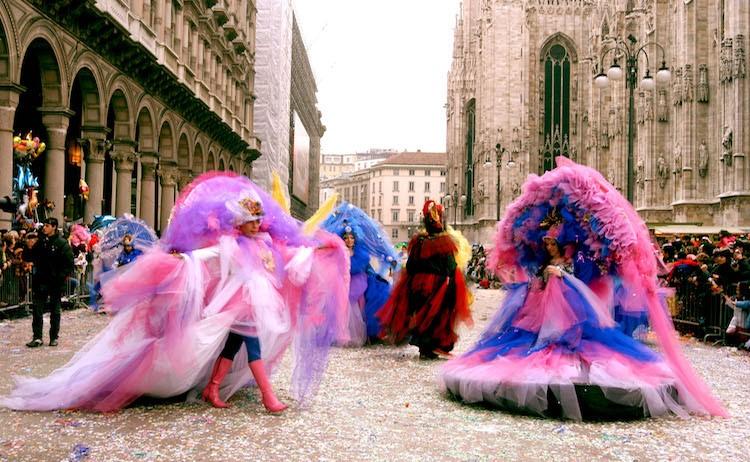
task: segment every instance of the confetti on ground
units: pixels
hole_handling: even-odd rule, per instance
[[[231,409],[214,409],[201,402],[142,406],[106,414],[72,411],[46,412],[16,412],[0,408],[0,461],[66,461],[76,454],[80,462],[105,461],[191,461],[200,460],[311,461],[367,460],[376,461],[414,461],[579,460],[592,461],[683,460],[746,460],[750,429],[750,385],[750,353],[714,347],[683,337],[687,357],[727,407],[732,418],[668,418],[621,422],[578,423],[514,415],[478,406],[467,406],[440,395],[434,380],[440,361],[420,361],[415,347],[374,346],[356,349],[335,349],[319,393],[307,408],[302,409],[290,398],[291,357],[285,357],[273,382],[280,398],[292,406],[279,417],[264,413],[255,389],[243,390],[230,399]],[[108,318],[86,310],[64,311],[60,343],[68,352],[54,354],[48,346],[34,349],[23,348],[31,333],[30,318],[3,322],[0,349],[0,395],[10,392],[13,373],[42,377],[62,365],[106,324]],[[498,291],[478,291],[475,304],[476,319],[490,319],[499,301]],[[463,331],[456,351],[465,351],[480,334],[484,323],[478,322],[474,329]]]

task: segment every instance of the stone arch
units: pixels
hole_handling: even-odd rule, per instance
[[[116,87],[110,95],[107,110],[108,127],[111,131],[109,136],[113,139],[133,139],[131,127],[130,103],[125,92],[120,87]],[[112,118],[111,125],[109,118]]]
[[[139,111],[136,121],[136,141],[138,144],[138,151],[147,152],[154,152],[156,149],[156,141],[153,121],[150,110],[148,106],[142,106]]]
[[[219,155],[218,168],[218,170],[222,171],[226,171],[227,168],[226,163],[223,156],[221,155]]]
[[[11,81],[16,73],[14,71],[18,66],[18,52],[13,33],[13,24],[11,19],[6,15],[9,10],[5,2],[2,2],[2,8],[0,8],[0,80]],[[11,34],[7,34],[10,28]]]
[[[178,166],[180,170],[187,171],[191,169],[189,146],[187,134],[184,131],[179,138],[177,149],[177,160]]]
[[[99,82],[89,66],[82,66],[78,70],[74,78],[70,93],[68,106],[72,108],[74,105],[73,99],[74,95],[74,89],[77,84],[80,91],[80,95],[81,119],[82,125],[93,125],[97,126],[102,125],[102,112],[101,95]]]
[[[173,133],[170,121],[166,120],[163,123],[159,132],[158,146],[159,158],[169,160],[174,160],[175,158],[174,140]]]
[[[565,47],[570,57],[571,62],[575,64],[578,62],[577,47],[574,40],[566,34],[561,32],[557,32],[548,37],[544,42],[540,48],[540,61],[544,63],[544,56],[554,44],[560,44]]]
[[[206,171],[217,170],[217,167],[216,156],[213,150],[209,150],[208,156],[206,160]]]
[[[194,175],[202,174],[205,170],[205,165],[204,152],[201,144],[196,144],[194,149],[192,161],[192,170]]]
[[[26,63],[32,58],[37,62],[41,84],[42,95],[41,102],[43,107],[63,107],[65,102],[64,95],[68,93],[62,89],[67,89],[65,66],[64,54],[56,38],[48,30],[40,29],[29,41],[28,45],[24,48],[22,64],[18,70],[18,81],[22,80],[21,74]]]

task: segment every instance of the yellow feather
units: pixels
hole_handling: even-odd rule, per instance
[[[272,188],[272,196],[277,203],[288,213],[290,212],[290,205],[283,191],[283,187],[279,176],[275,171],[272,174],[273,179]]]
[[[336,193],[329,197],[309,219],[305,221],[303,229],[304,233],[308,235],[312,235],[320,223],[326,219],[333,211],[338,200],[338,194]]]
[[[456,256],[455,254],[456,263],[461,270],[465,270],[467,265],[471,258],[472,251],[471,246],[466,238],[463,236],[461,232],[447,225],[447,233],[449,234],[456,244],[458,249]]]

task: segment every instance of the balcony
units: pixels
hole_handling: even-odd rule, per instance
[[[216,5],[211,8],[214,20],[215,20],[218,26],[222,26],[228,22],[229,18],[227,12],[223,5]]]
[[[233,21],[228,21],[223,27],[224,31],[224,35],[227,41],[231,42],[238,37],[238,31],[236,25]]]

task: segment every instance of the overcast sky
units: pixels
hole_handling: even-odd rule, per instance
[[[318,104],[326,130],[321,142],[321,153],[348,153],[377,148],[444,152],[446,123],[444,106],[447,94],[447,76],[451,63],[454,26],[460,0],[294,0],[295,12],[316,79]]]

